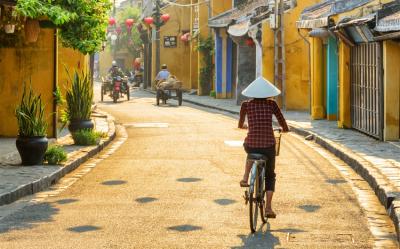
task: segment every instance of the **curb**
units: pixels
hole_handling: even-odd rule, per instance
[[[400,243],[400,195],[394,193],[395,191],[388,184],[385,180],[385,177],[380,174],[371,164],[360,157],[341,148],[334,142],[328,139],[326,139],[310,131],[305,130],[292,124],[288,124],[292,132],[304,137],[311,136],[316,143],[336,156],[346,163],[362,177],[368,183],[375,193],[381,203],[385,208],[395,227],[397,235],[397,239]],[[194,101],[183,99],[184,102],[190,103],[196,105],[237,115],[241,114],[237,111],[233,111],[222,108],[200,103]],[[148,90],[145,91],[155,94]]]
[[[54,172],[36,181],[20,186],[12,191],[7,193],[0,196],[0,206],[9,204],[23,197],[37,193],[46,189],[52,185],[56,183],[63,177],[67,174],[71,172],[87,161],[92,157],[97,154],[113,141],[116,136],[116,132],[115,125],[113,119],[110,115],[107,115],[107,120],[109,129],[108,134],[108,138],[102,141],[96,146],[91,148],[83,155],[66,164],[61,168]]]

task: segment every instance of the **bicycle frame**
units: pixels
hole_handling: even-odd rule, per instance
[[[260,178],[256,176],[260,176],[265,177],[265,161],[261,160],[258,160],[254,161],[251,171],[250,183],[249,190],[250,193],[254,193],[255,183],[258,184],[259,179]],[[259,166],[263,166],[261,171],[261,175],[259,172]]]

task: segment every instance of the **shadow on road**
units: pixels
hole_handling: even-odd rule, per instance
[[[100,184],[110,186],[117,185],[122,185],[127,183],[127,181],[119,180],[112,180],[108,181],[105,181]]]
[[[334,185],[343,184],[347,182],[346,180],[338,179],[329,179],[325,181],[328,183]]]
[[[35,204],[35,205],[25,207],[9,216],[3,219],[0,224],[0,233],[6,233],[13,230],[20,230],[31,229],[45,222],[53,222],[52,216],[56,215],[59,211],[59,209],[54,207],[51,203],[44,202],[46,203]]]
[[[152,105],[158,107],[163,108],[177,108],[180,106],[177,104],[173,105],[168,103],[166,104],[161,104],[157,106],[158,105],[154,104]]]
[[[237,202],[237,201],[230,199],[217,199],[215,200],[214,201],[214,202],[222,206],[225,206],[233,204]]]
[[[154,202],[154,201],[158,200],[157,198],[149,197],[143,197],[141,198],[137,198],[135,201],[139,203],[145,204],[146,203]]]
[[[78,199],[62,199],[55,202],[59,204],[61,205],[66,204],[68,204],[79,201]]]
[[[168,230],[171,230],[181,232],[188,232],[197,230],[201,230],[203,228],[199,226],[188,225],[190,224],[184,224],[186,225],[182,225],[176,226],[168,227]]]
[[[197,182],[203,180],[199,178],[180,178],[178,179],[177,180],[177,181],[182,182],[190,183],[191,182]]]
[[[242,241],[242,245],[238,246],[230,247],[233,249],[257,248],[268,249],[272,249],[281,244],[279,237],[274,235],[273,233],[279,233],[292,234],[305,232],[304,230],[298,229],[293,229],[289,228],[285,229],[270,230],[270,225],[271,224],[267,223],[261,227],[256,233],[247,235],[237,235]]]
[[[80,226],[68,228],[67,230],[72,232],[81,233],[93,231],[99,230],[102,228],[98,227],[89,225],[83,225],[85,226]]]
[[[302,205],[298,207],[301,209],[302,209],[307,212],[315,212],[317,211],[322,207],[318,205]]]

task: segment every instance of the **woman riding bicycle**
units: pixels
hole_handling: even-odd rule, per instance
[[[265,213],[268,218],[276,218],[276,215],[272,209],[272,199],[275,188],[276,175],[275,172],[275,158],[276,154],[275,147],[275,138],[272,124],[273,120],[273,115],[275,115],[281,127],[283,132],[288,132],[289,129],[285,120],[277,104],[272,98],[279,95],[281,92],[272,84],[262,77],[259,77],[242,92],[243,95],[252,99],[242,103],[240,113],[240,117],[238,127],[242,129],[248,129],[248,133],[244,143],[244,148],[247,154],[260,154],[265,155],[267,159],[265,180],[266,184],[267,198]],[[253,161],[247,159],[244,176],[240,183],[240,187],[248,187],[248,180]],[[243,124],[247,115],[248,125]]]

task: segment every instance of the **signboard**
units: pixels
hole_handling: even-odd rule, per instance
[[[176,48],[177,46],[177,37],[175,36],[164,36],[164,47],[167,48]]]

